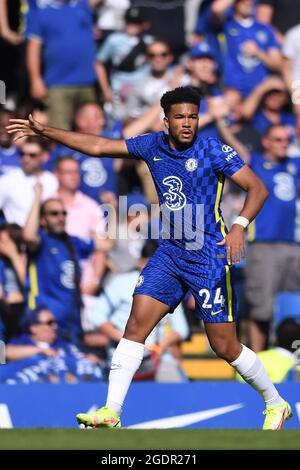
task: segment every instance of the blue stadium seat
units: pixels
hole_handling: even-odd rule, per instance
[[[298,292],[280,292],[276,295],[275,299],[274,308],[274,326],[277,327],[284,319],[288,318],[292,318],[300,322],[300,291]]]

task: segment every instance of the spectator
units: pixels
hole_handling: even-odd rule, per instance
[[[121,31],[124,26],[124,15],[126,11],[130,6],[130,0],[103,0],[100,7],[97,12],[97,25],[100,31],[100,38],[102,42],[110,34],[116,31]]]
[[[286,319],[281,323],[279,324],[276,330],[276,346],[270,349],[259,352],[258,355],[269,376],[273,383],[279,383],[291,380],[298,370],[300,373],[299,363],[299,359],[296,354],[295,347],[295,341],[299,340],[300,336],[300,326],[294,319]],[[236,379],[243,381],[239,375]]]
[[[22,359],[31,358],[35,360],[30,367],[37,369],[40,364],[41,369],[36,380],[46,382],[66,382],[73,383],[82,380],[102,380],[102,369],[86,356],[74,345],[59,338],[57,331],[57,325],[55,317],[51,311],[46,308],[42,307],[32,312],[27,321],[27,332],[18,337],[13,338],[7,346],[6,351],[8,361],[15,361],[13,367],[18,371],[18,363],[21,370],[24,365]]]
[[[172,76],[172,72],[170,69],[170,65],[173,60],[173,56],[169,46],[166,42],[160,39],[157,39],[147,46],[146,53],[147,61],[150,67],[150,73],[141,80],[137,82],[130,92],[129,95],[127,105],[127,116],[131,118],[135,118],[139,116],[154,104],[158,102],[162,93],[170,89]]]
[[[257,7],[257,20],[262,23],[274,25],[278,30],[281,34],[281,37],[291,28],[300,23],[300,15],[299,4],[298,0],[259,0]]]
[[[215,106],[219,108],[222,100],[221,91],[218,86],[219,76],[219,69],[216,57],[207,42],[202,42],[194,45],[190,50],[190,57],[187,63],[187,69],[189,73],[178,79],[181,81],[180,85],[197,87],[201,89],[203,97],[200,104],[199,117],[199,129],[201,129],[201,134],[204,138],[208,136],[218,138],[219,135],[215,120],[214,114],[210,108]]]
[[[248,229],[248,253],[246,261],[246,299],[249,305],[249,332],[250,346],[255,352],[267,348],[270,324],[273,314],[273,303],[276,292],[283,290],[299,291],[300,282],[300,261],[299,252],[295,244],[295,228],[296,204],[300,170],[300,158],[293,158],[287,157],[289,138],[287,129],[282,124],[270,127],[263,139],[264,155],[260,156],[251,155],[250,165],[252,169],[261,179],[269,191],[269,197],[254,222],[251,223]]]
[[[259,132],[251,126],[244,116],[244,108],[241,93],[237,89],[231,88],[226,88],[224,94],[225,103],[228,108],[227,116],[225,113],[226,122],[235,138],[244,145],[248,152],[252,153],[261,154],[263,150],[261,143],[261,136]],[[241,152],[239,148],[238,153]],[[235,146],[233,143],[231,146]],[[243,152],[241,156],[244,156]],[[225,137],[221,134],[224,139]]]
[[[224,75],[224,83],[226,87],[236,88],[241,92],[243,96],[247,96],[267,75],[270,71],[277,72],[281,71],[282,63],[279,45],[276,39],[272,27],[256,22],[254,15],[254,0],[232,0],[233,10],[233,15],[227,18],[223,18],[229,2],[223,2],[222,6],[218,0],[215,0],[211,7],[212,14],[223,24],[223,28],[226,44],[223,49]]]
[[[60,145],[53,153],[51,158],[50,165],[60,156],[70,154],[80,163],[81,178],[80,189],[85,195],[90,197],[97,202],[111,202],[116,203],[117,193],[117,173],[120,169],[122,164],[122,160],[104,159],[95,159],[79,152],[72,151],[66,147]],[[111,138],[121,138],[122,133],[120,126],[116,124],[110,128],[103,112],[99,104],[95,102],[85,102],[77,108],[74,119],[75,127],[78,132],[86,133]]]
[[[95,201],[78,190],[80,183],[80,169],[79,162],[70,156],[59,157],[55,164],[55,174],[58,180],[59,186],[56,196],[61,200],[67,212],[66,221],[66,231],[69,235],[78,237],[84,239],[95,239],[97,235],[103,234],[105,227],[105,220],[101,208]],[[106,257],[104,251],[107,251],[113,247],[114,243],[113,239],[103,239],[101,241],[101,247],[103,251],[97,251],[88,259],[82,261],[81,265],[82,269],[81,292],[84,294],[94,295],[99,289],[101,280],[106,271]]]
[[[20,7],[20,2],[16,1],[0,0],[0,55],[2,63],[6,65],[1,68],[1,79],[5,83],[6,89],[6,105],[10,107],[10,109],[14,109],[20,98],[24,98],[25,87],[24,84],[24,78],[22,73],[24,70],[22,56],[23,48],[21,43],[23,39],[21,29],[22,22],[19,9]]]
[[[189,76],[183,78],[183,85],[186,86],[190,85],[201,88],[205,94],[214,96],[221,93],[218,87],[219,75],[219,66],[214,52],[206,42],[202,42],[194,45],[189,52],[189,60],[187,65]]]
[[[104,291],[99,298],[93,309],[88,316],[89,321],[95,329],[99,329],[102,334],[106,335],[112,346],[114,348],[121,338],[123,334],[130,312],[132,300],[131,292],[137,282],[139,282],[139,273],[155,250],[157,246],[153,242],[147,241],[142,250],[141,255],[137,262],[136,269],[125,273],[115,275],[105,287]],[[180,304],[175,310],[173,314],[168,316],[160,322],[150,335],[146,341],[149,350],[154,350],[160,355],[162,359],[167,352],[172,355],[175,360],[180,359],[180,344],[188,335],[188,327],[182,307]],[[176,367],[178,370],[179,365],[176,361]],[[166,332],[167,323],[169,331]],[[169,377],[171,382],[171,373]]]
[[[129,194],[124,201],[120,197],[119,214],[120,223],[118,226],[118,235],[113,249],[108,253],[109,265],[112,272],[106,279],[106,282],[117,273],[126,273],[136,268],[136,264],[141,255],[142,248],[145,240],[147,237],[149,218],[147,201],[144,195],[138,192]]]
[[[38,4],[34,13],[30,16],[30,20],[28,25],[27,64],[30,81],[32,99],[45,100],[48,106],[49,122],[65,129],[70,129],[71,121],[76,106],[81,102],[95,99],[95,84],[96,80],[95,63],[96,49],[93,37],[93,13],[88,0],[76,0],[72,2],[65,0],[56,1],[52,0],[43,5]]]
[[[3,108],[0,111],[0,175],[6,174],[13,169],[17,167],[18,169],[20,166],[20,158],[19,151],[18,147],[14,144],[10,135],[5,131],[5,126],[9,125],[9,119],[15,117],[13,112],[12,112]]]
[[[34,186],[38,178],[43,185],[43,190],[42,199],[44,200],[50,197],[56,192],[58,185],[55,176],[48,171],[43,171],[43,164],[48,160],[48,152],[44,140],[36,136],[30,136],[22,143],[20,149],[21,167],[13,170],[0,178],[0,208],[3,212],[7,223],[16,223],[22,227],[24,226],[34,198]]]
[[[134,83],[141,79],[147,74],[148,68],[145,61],[146,44],[152,42],[152,37],[145,35],[147,24],[139,8],[130,8],[126,11],[125,18],[125,27],[123,32],[116,32],[109,35],[100,48],[97,57],[97,72],[100,86],[106,103],[112,103],[114,117],[122,119],[125,114],[128,95]],[[110,61],[112,65],[110,80],[106,67]]]
[[[287,112],[285,108],[288,103],[289,96],[285,84],[281,78],[277,77],[269,77],[254,89],[252,93],[247,97],[243,104],[243,113],[245,118],[250,121],[254,129],[255,129],[262,135],[264,135],[270,126],[279,124],[287,126],[290,138],[295,136],[296,118],[291,112]]]
[[[76,237],[71,237],[65,232],[66,214],[62,201],[52,198],[41,204],[42,185],[38,181],[35,186],[35,198],[24,229],[24,239],[28,246],[29,262],[27,286],[29,290],[28,295],[28,309],[33,310],[42,305],[47,305],[54,315],[58,323],[60,335],[75,343],[79,343],[81,332],[81,324],[80,311],[82,306],[80,287],[80,270],[79,261],[91,255],[95,248],[95,243],[84,241]]]
[[[2,290],[0,301],[0,314],[5,325],[6,335],[6,339],[11,337],[20,333],[24,310],[24,291],[26,272],[26,256],[23,249],[22,230],[17,224],[5,224],[0,227],[0,271]]]
[[[72,157],[80,162],[81,176],[81,184],[79,189],[85,194],[93,199],[98,203],[112,203],[115,207],[117,203],[118,187],[118,183],[117,179],[124,164],[121,159],[115,159],[107,158],[95,159],[79,152],[70,151],[66,146],[58,146],[55,152],[53,152],[49,168],[53,168],[53,163],[59,156],[72,153]],[[123,137],[128,138],[150,129],[159,122],[160,110],[159,104],[155,104],[145,113],[137,119],[133,121],[122,130],[118,122],[110,126],[108,121],[100,106],[95,102],[88,102],[79,106],[75,115],[75,124],[76,130],[83,133],[87,133],[104,137],[117,139]],[[149,184],[149,170],[143,172],[145,176],[143,181],[147,181],[146,186],[151,188],[148,192],[154,191],[152,181]],[[130,180],[135,172],[135,166],[131,165],[126,173],[126,181]],[[123,194],[129,192],[123,190]]]

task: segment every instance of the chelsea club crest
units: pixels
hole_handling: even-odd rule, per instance
[[[144,280],[144,276],[142,275],[140,275],[138,279],[135,287],[137,288],[141,286],[143,284]]]
[[[186,170],[190,172],[192,172],[196,170],[198,166],[198,164],[197,160],[193,158],[190,158],[186,161],[185,166]]]

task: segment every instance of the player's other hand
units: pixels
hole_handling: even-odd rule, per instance
[[[226,244],[227,258],[227,262],[229,265],[239,263],[242,257],[243,259],[245,255],[244,240],[244,228],[238,224],[234,224],[230,231],[227,235],[222,241],[217,243],[217,245],[221,246]]]
[[[14,134],[14,142],[21,138],[34,135],[42,135],[44,130],[44,126],[37,121],[33,119],[32,115],[30,113],[28,120],[20,119],[10,119],[11,124],[6,127],[8,134]]]

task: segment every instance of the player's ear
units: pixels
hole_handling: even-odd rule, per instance
[[[169,129],[169,121],[167,117],[165,115],[163,119],[164,125],[166,128],[167,129]]]

